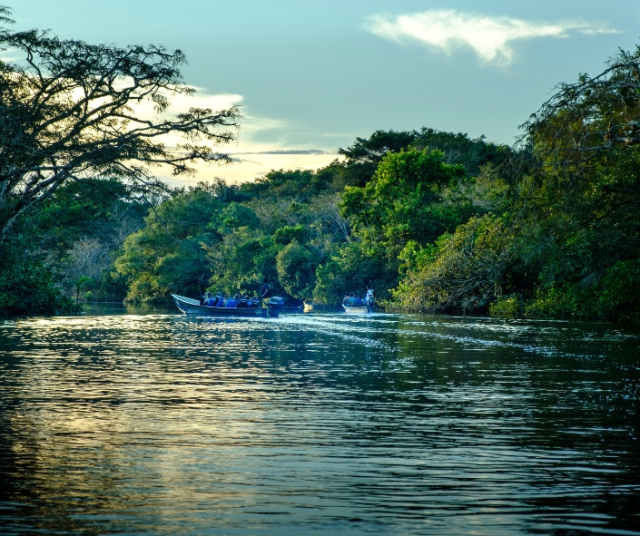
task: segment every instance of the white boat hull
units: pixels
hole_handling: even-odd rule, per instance
[[[345,313],[350,314],[366,314],[372,312],[374,311],[372,310],[370,311],[368,306],[365,305],[361,306],[351,307],[344,305],[343,306]]]

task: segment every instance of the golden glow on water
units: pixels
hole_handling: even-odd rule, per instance
[[[240,534],[502,534],[582,532],[640,534],[640,454],[637,425],[640,338],[637,333],[601,325],[384,315],[361,317],[338,315],[286,316],[280,319],[197,319],[161,314],[18,319],[0,323],[0,524],[13,534],[51,533]]]

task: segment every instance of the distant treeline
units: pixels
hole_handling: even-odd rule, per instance
[[[367,283],[373,286],[377,299],[387,310],[589,319],[631,322],[640,321],[640,73],[638,51],[613,58],[604,74],[563,86],[523,127],[523,137],[514,148],[428,128],[410,132],[378,131],[340,151],[342,158],[319,170],[272,171],[251,183],[230,186],[220,179],[193,187],[161,190],[154,196],[126,186],[116,179],[96,179],[72,182],[60,188],[47,202],[24,217],[0,259],[0,308],[6,312],[71,311],[76,297],[86,300],[166,301],[171,292],[196,297],[208,290],[229,293],[256,291],[265,276],[277,292],[291,299],[336,306],[347,292],[364,293]]]

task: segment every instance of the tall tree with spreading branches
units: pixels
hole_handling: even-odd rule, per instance
[[[513,160],[520,165],[519,158],[531,164],[530,155],[534,156],[540,172],[565,173],[578,176],[591,161],[620,148],[632,148],[640,145],[640,46],[634,52],[621,51],[609,60],[607,68],[597,76],[581,75],[577,83],[563,83],[558,86],[555,94],[521,126],[523,134],[516,143]]]
[[[228,143],[236,138],[240,114],[236,107],[220,110],[193,108],[184,113],[170,114],[170,97],[193,94],[195,90],[184,83],[179,68],[187,62],[182,50],[169,51],[160,46],[132,46],[121,48],[111,45],[93,45],[77,40],[63,40],[47,31],[36,30],[13,32],[6,28],[12,23],[10,8],[0,5],[0,50],[22,55],[22,60],[11,62],[0,60],[0,243],[4,240],[20,216],[52,195],[59,187],[67,182],[95,177],[114,177],[147,186],[159,184],[152,174],[154,168],[166,166],[176,175],[192,173],[194,162],[229,162],[229,156],[216,150],[218,146]],[[141,112],[141,106],[152,102],[155,114],[151,117]],[[183,143],[170,145],[166,137],[170,134],[181,136]]]

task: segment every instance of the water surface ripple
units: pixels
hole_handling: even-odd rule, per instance
[[[614,325],[375,314],[369,317],[334,315],[293,315],[278,319],[210,319],[161,314],[122,315],[19,319],[0,323],[0,533],[4,535],[47,534],[191,534],[196,535],[381,534],[486,535],[541,534],[566,535],[591,534],[640,535],[640,475],[639,420],[640,335]]]

